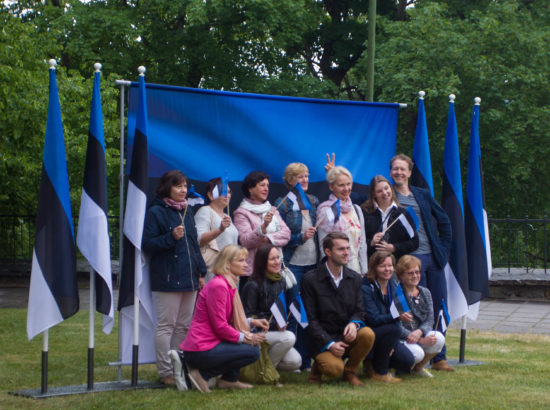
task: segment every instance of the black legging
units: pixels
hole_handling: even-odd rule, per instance
[[[371,359],[374,371],[379,374],[383,375],[388,373],[390,367],[402,371],[409,372],[414,363],[414,358],[411,352],[399,342],[400,334],[400,329],[397,323],[390,323],[371,328],[375,334],[375,340],[373,348],[367,358]],[[392,356],[389,355],[394,350]]]

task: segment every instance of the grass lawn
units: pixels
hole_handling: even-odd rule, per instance
[[[41,335],[28,343],[26,336],[26,309],[2,309],[0,315],[0,408],[98,408],[136,409],[143,408],[242,408],[320,408],[324,409],[371,408],[395,409],[440,408],[472,409],[485,408],[550,408],[550,337],[537,335],[505,335],[472,331],[468,332],[466,359],[485,362],[481,366],[459,367],[455,373],[435,373],[433,380],[406,375],[402,383],[391,386],[367,380],[364,388],[353,388],[340,381],[324,383],[321,387],[306,385],[306,374],[282,373],[284,387],[258,386],[249,391],[215,391],[207,396],[196,391],[178,392],[176,388],[96,393],[47,399],[32,399],[10,395],[8,391],[40,388]],[[88,311],[83,311],[50,330],[49,387],[86,384],[87,364],[87,329]],[[116,369],[106,365],[117,358],[117,329],[110,335],[104,335],[100,329],[100,317],[96,314],[96,352],[95,382],[116,380]],[[448,357],[458,358],[459,332],[451,329],[447,336]],[[157,381],[155,365],[140,366],[139,380]],[[130,368],[124,368],[124,379],[130,379]]]

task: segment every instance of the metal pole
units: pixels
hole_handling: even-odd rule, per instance
[[[466,337],[466,333],[467,317],[465,314],[462,318],[462,322],[460,336],[460,342],[459,359],[459,363],[464,363],[465,359],[465,353]]]
[[[376,21],[376,7],[377,3],[376,0],[369,0],[368,21],[368,43],[367,66],[367,101],[374,101],[374,67],[375,45]]]
[[[125,104],[125,87],[131,85],[131,81],[121,80],[116,80],[115,84],[120,87],[120,154],[119,177],[119,273],[117,279],[119,291],[123,256],[123,225],[124,203],[124,168],[125,146],[124,132],[125,128],[124,120]],[[121,339],[120,312],[119,315],[118,342],[118,360],[117,373],[118,381],[122,382],[122,352]]]
[[[88,358],[87,390],[93,390],[94,386],[94,355],[95,333],[95,276],[95,272],[92,267],[90,270],[89,303],[89,335]]]
[[[49,338],[49,329],[46,329],[43,333],[43,346],[42,351],[41,374],[41,393],[43,394],[47,393],[48,387],[48,360]]]

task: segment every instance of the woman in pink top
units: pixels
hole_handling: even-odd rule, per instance
[[[189,370],[189,377],[196,388],[203,392],[210,392],[207,380],[222,374],[217,384],[219,388],[252,388],[250,384],[242,383],[237,380],[240,368],[256,361],[260,354],[258,344],[265,339],[264,333],[250,333],[250,327],[257,327],[267,332],[269,325],[265,319],[246,319],[240,298],[236,288],[238,277],[246,274],[248,250],[235,245],[228,245],[219,253],[213,268],[214,278],[210,280],[199,294],[190,328],[184,341],[180,347],[184,352],[185,360]]]
[[[239,243],[250,251],[247,259],[248,265],[245,278],[241,278],[239,288],[243,289],[247,279],[251,275],[254,256],[257,250],[262,244],[270,243],[279,248],[281,248],[287,244],[290,239],[291,234],[289,229],[276,208],[272,206],[267,199],[269,192],[269,176],[265,173],[261,171],[253,171],[247,175],[243,181],[241,188],[245,197],[238,208],[234,211],[234,223],[239,233]]]

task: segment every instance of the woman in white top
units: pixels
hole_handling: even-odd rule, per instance
[[[351,173],[345,168],[341,166],[336,166],[328,171],[326,176],[329,188],[332,192],[328,200],[322,203],[317,210],[318,239],[320,244],[328,233],[336,231],[345,233],[349,237],[350,251],[350,259],[346,266],[362,275],[366,274],[368,269],[367,248],[364,227],[363,215],[358,205],[353,205],[350,196],[352,189],[353,181]]]
[[[227,210],[231,197],[231,190],[227,185],[227,195],[222,195],[223,187],[222,180],[218,177],[209,181],[207,187],[207,196],[210,201],[208,205],[201,207],[195,216],[196,227],[199,240],[199,244],[202,248],[214,239],[219,252],[227,245],[237,245],[238,241],[238,231],[232,222]],[[212,278],[211,266],[207,266],[208,272],[205,280],[206,282]]]

